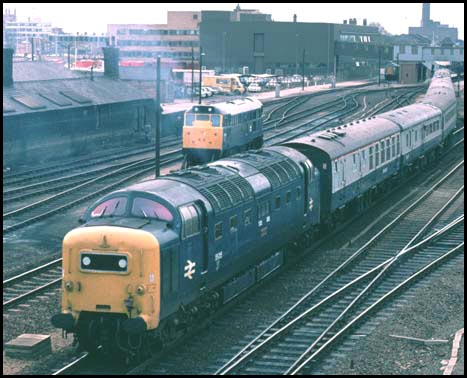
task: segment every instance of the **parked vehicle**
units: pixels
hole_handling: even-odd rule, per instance
[[[262,88],[261,87],[258,83],[251,83],[248,87],[248,91],[251,92],[261,92]]]

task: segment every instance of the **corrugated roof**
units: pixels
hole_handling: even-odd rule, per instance
[[[68,70],[64,65],[51,62],[13,62],[13,78],[14,82],[18,82],[44,80],[66,79],[79,78],[85,77],[85,74],[75,71]]]
[[[97,77],[93,82],[89,78],[17,82],[11,87],[3,87],[3,111],[4,117],[28,113],[95,105],[124,102],[137,100],[152,99],[147,93],[138,89],[133,83],[119,80],[115,80],[104,77]],[[34,107],[32,108],[26,105],[38,103],[44,107]],[[24,99],[24,101],[20,101],[13,99],[18,97]]]

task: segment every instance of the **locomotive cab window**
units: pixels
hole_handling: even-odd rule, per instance
[[[217,240],[222,238],[222,222],[218,222],[220,223],[215,224],[215,239]]]
[[[107,217],[120,216],[124,215],[126,209],[127,201],[127,197],[114,197],[103,202],[99,204],[94,208],[90,214],[91,218],[100,218]]]
[[[213,127],[217,127],[220,126],[220,116],[218,115],[212,115],[211,118],[211,122]]]
[[[251,224],[252,222],[251,215],[252,217],[252,210],[250,209],[248,209],[244,211],[244,224],[245,226]]]
[[[183,237],[186,238],[197,234],[200,232],[199,221],[199,215],[197,210],[194,205],[186,205],[188,206],[183,206],[179,208],[182,219],[182,229]]]
[[[195,115],[193,114],[187,114],[186,117],[186,124],[184,125],[188,126],[192,126],[193,124],[194,119],[195,121]]]
[[[167,207],[156,201],[148,198],[136,197],[133,202],[131,213],[131,215],[138,217],[150,218],[159,220],[169,222],[173,221],[173,216]]]
[[[275,209],[279,209],[281,206],[281,197],[279,196],[278,195],[275,199]]]
[[[230,232],[236,232],[237,230],[237,217],[236,215],[231,217],[230,218]]]

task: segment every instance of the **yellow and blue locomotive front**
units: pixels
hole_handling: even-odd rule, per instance
[[[163,205],[154,200],[133,195],[124,196],[120,194],[116,197],[107,198],[87,211],[86,225],[68,232],[63,241],[62,311],[52,317],[52,324],[58,328],[74,333],[83,349],[94,351],[98,345],[116,347],[121,350],[130,350],[141,343],[141,336],[147,331],[155,330],[159,327],[161,307],[161,270],[160,258],[162,245],[157,235],[161,230],[165,234],[172,234],[167,228],[167,223],[173,220],[171,212]],[[122,201],[121,207],[127,209],[118,213],[117,208]],[[140,219],[136,216],[141,214],[145,214]],[[134,336],[138,342],[130,340]]]
[[[185,117],[183,131],[183,148],[184,154],[191,163],[203,163],[208,162],[220,156],[223,149],[223,115],[218,112],[215,107],[200,105],[192,108],[185,113]]]

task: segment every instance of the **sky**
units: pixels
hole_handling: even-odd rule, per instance
[[[112,4],[94,3],[3,3],[3,9],[17,9],[17,20],[26,21],[28,17],[39,18],[44,22],[50,22],[55,27],[61,27],[67,33],[83,32],[100,34],[107,32],[107,24],[120,23],[163,24],[167,22],[167,11],[233,10],[238,3],[118,3]],[[273,21],[292,21],[293,15],[297,14],[297,22],[323,22],[342,23],[343,19],[357,18],[357,22],[360,26],[365,17],[369,23],[378,22],[391,34],[408,34],[408,26],[420,26],[422,11],[422,3],[294,3],[240,3],[240,7],[246,9],[258,9],[263,13],[272,14]],[[459,39],[464,39],[464,3],[432,3],[431,8],[431,19],[459,29]]]

